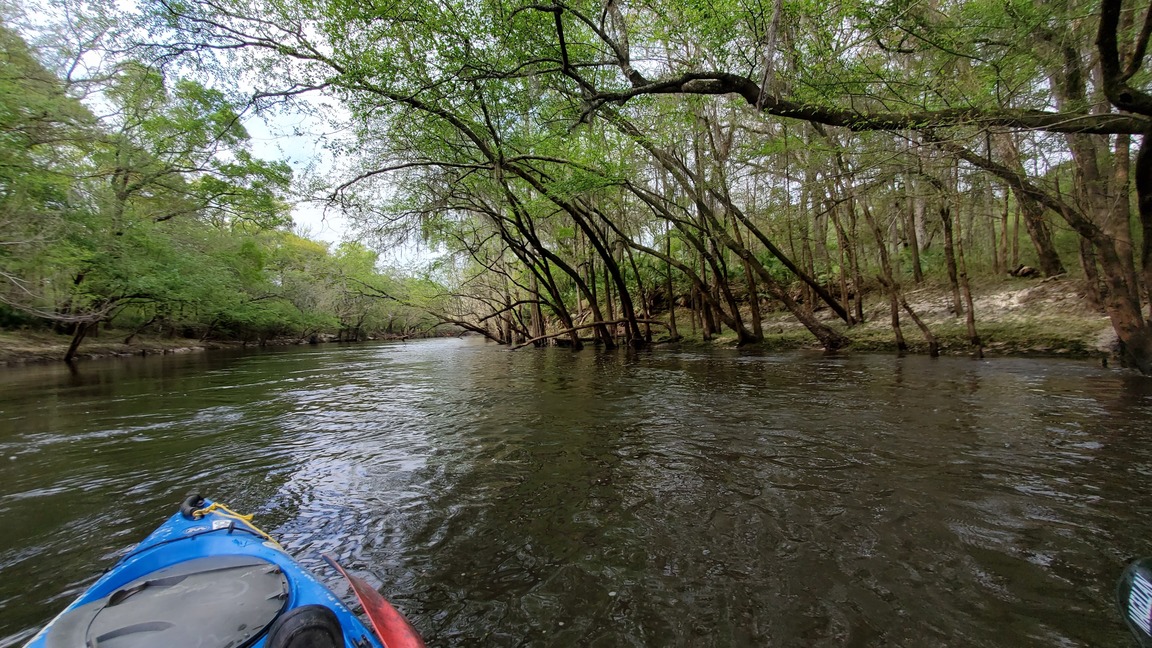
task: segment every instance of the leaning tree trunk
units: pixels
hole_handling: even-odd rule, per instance
[[[1016,197],[1018,206],[1018,215],[1022,215],[1026,230],[1037,254],[1037,262],[1042,273],[1047,277],[1057,276],[1066,272],[1054,244],[1052,230],[1044,215],[1045,211],[1043,205],[1027,192],[1021,190],[1009,183]],[[1027,175],[1022,161],[1019,147],[1015,138],[1008,133],[994,137],[994,148],[999,150],[999,154],[1004,161],[1004,165],[1014,173],[1022,177]]]
[[[84,339],[94,326],[98,326],[98,322],[79,322],[76,326],[72,339],[64,357],[64,362],[71,364],[74,360],[79,347]]]
[[[723,236],[722,241],[742,259],[753,268],[760,277],[769,293],[781,302],[822,345],[826,351],[835,351],[846,347],[850,344],[851,340],[818,320],[810,309],[803,308],[792,299],[788,292],[747,249],[736,245],[730,237]]]
[[[1152,376],[1152,328],[1144,317],[1139,300],[1133,298],[1134,294],[1127,280],[1123,262],[1111,238],[1085,214],[1059,197],[1047,193],[1032,183],[1029,179],[994,161],[974,154],[957,144],[926,136],[938,145],[977,167],[987,170],[1009,183],[1016,192],[1023,193],[1057,213],[1082,237],[1090,241],[1096,250],[1104,285],[1104,306],[1120,344],[1120,354],[1123,363]],[[1137,175],[1152,173],[1152,154],[1143,150],[1152,145],[1152,128],[1143,137],[1138,161],[1145,160],[1143,171],[1137,166]],[[1146,193],[1139,196],[1141,207],[1152,212],[1152,206],[1144,201],[1152,201],[1152,182],[1144,182]],[[1150,98],[1149,113],[1152,116],[1152,98]]]
[[[741,325],[717,303],[705,283],[707,275],[702,276],[696,273],[692,267],[660,251],[632,241],[625,242],[634,249],[652,256],[681,271],[687,278],[693,282],[693,301],[700,300],[702,313],[705,317],[704,322],[704,340],[710,339],[710,331],[716,330],[712,317],[713,310],[724,323],[737,332]]]
[[[889,300],[891,324],[894,334],[898,351],[902,352],[907,350],[908,346],[902,333],[899,314],[900,309],[899,296],[899,285],[894,276],[888,248],[885,244],[883,232],[866,202],[861,201],[861,206],[865,219],[873,233],[878,245],[879,255],[882,274],[878,279],[888,292]]]

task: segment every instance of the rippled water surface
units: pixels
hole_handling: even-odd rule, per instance
[[[331,550],[387,594],[434,646],[1131,646],[1112,601],[1114,583],[1126,558],[1152,554],[1152,380],[1068,361],[943,359],[663,350],[639,354],[500,349],[471,339],[88,362],[73,373],[57,365],[0,368],[0,646],[22,643],[155,525],[193,488],[250,512],[339,592],[344,589],[317,557]]]

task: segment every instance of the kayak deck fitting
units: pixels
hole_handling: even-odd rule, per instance
[[[374,635],[331,591],[291,558],[271,537],[252,524],[250,517],[192,494],[181,505],[180,510],[148,536],[26,644],[26,648],[140,648],[159,646],[166,648],[418,648],[424,645],[416,631],[376,592],[359,579],[346,574],[379,636]]]

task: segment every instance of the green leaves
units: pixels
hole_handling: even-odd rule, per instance
[[[608,294],[649,293],[655,269],[676,267],[694,282],[740,275],[738,263],[763,269],[769,285],[807,272],[841,274],[879,250],[865,249],[854,223],[862,203],[903,214],[904,187],[949,171],[958,159],[930,153],[913,131],[934,130],[979,149],[977,132],[1028,126],[1056,130],[1059,126],[1019,118],[1053,106],[1053,71],[1090,51],[1093,5],[1005,0],[967,0],[950,4],[870,1],[646,0],[624,3],[581,0],[555,5],[487,0],[368,2],[353,0],[217,0],[151,6],[174,26],[170,52],[218,60],[214,70],[246,88],[254,84],[264,102],[286,101],[313,87],[342,105],[331,117],[347,136],[335,149],[345,175],[332,183],[337,204],[382,243],[417,239],[450,252],[441,267],[464,294],[458,308],[513,308],[519,294],[547,295],[560,320]],[[189,82],[167,84],[147,68],[125,70],[122,100],[124,141],[114,159],[127,225],[167,204],[172,218],[191,217],[243,233],[283,224],[287,168],[250,159],[236,113],[221,94]],[[351,314],[365,298],[349,286],[381,288],[368,251],[346,248],[323,254],[297,241],[280,241],[264,268],[297,268],[280,274],[276,293],[305,313],[326,301]],[[810,266],[803,272],[759,251],[777,244],[788,239],[792,255]],[[1072,111],[1088,112],[1099,100],[1084,93],[1059,99]],[[651,247],[675,230],[677,243],[666,252]],[[180,167],[177,181],[159,172]],[[1052,137],[1036,149],[1059,145]]]

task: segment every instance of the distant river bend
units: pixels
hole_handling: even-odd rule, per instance
[[[317,557],[330,550],[385,591],[435,646],[1131,646],[1111,597],[1118,571],[1128,557],[1152,554],[1152,380],[1079,362],[718,351],[580,352],[529,349],[513,352],[473,339],[231,352],[86,362],[73,373],[61,365],[0,368],[0,646],[19,645],[155,525],[190,488],[247,511],[335,587],[341,587]]]

